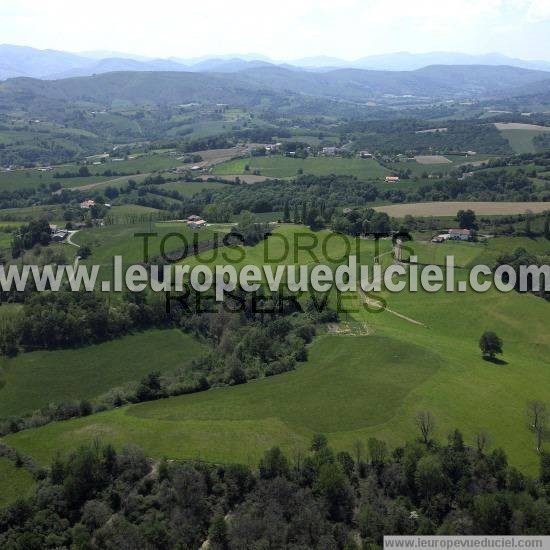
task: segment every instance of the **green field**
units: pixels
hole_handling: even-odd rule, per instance
[[[533,475],[539,466],[533,435],[527,428],[525,418],[527,401],[537,399],[550,402],[550,339],[546,325],[550,304],[530,295],[492,291],[483,295],[470,291],[464,293],[382,292],[390,310],[377,313],[367,311],[359,294],[348,294],[343,302],[349,312],[340,314],[349,333],[320,335],[310,347],[309,360],[295,371],[243,385],[122,408],[89,417],[54,424],[8,436],[6,442],[46,463],[58,448],[66,450],[97,437],[120,446],[130,441],[142,446],[152,457],[187,457],[219,462],[253,462],[269,447],[277,443],[289,452],[307,446],[313,432],[324,431],[337,449],[351,450],[355,440],[378,436],[393,446],[415,437],[414,415],[420,410],[430,410],[437,421],[436,437],[443,441],[451,429],[459,426],[470,444],[479,430],[489,431],[492,445],[504,447],[512,464]],[[505,245],[498,239],[485,244],[467,245],[452,243],[438,247],[429,243],[411,243],[421,258],[441,263],[444,252],[456,252],[458,265],[471,264],[484,257],[498,255]],[[482,361],[477,344],[482,331],[494,330],[504,339],[504,365]],[[262,245],[250,250],[246,262],[263,263]],[[315,264],[303,250],[292,262]],[[361,245],[372,257],[372,241],[363,241]],[[335,256],[342,247],[334,242],[330,250]],[[526,243],[509,240],[509,250]],[[297,229],[286,225],[279,230],[289,233]],[[274,239],[273,258],[281,248]]]
[[[63,208],[59,205],[41,205],[29,207],[4,209],[0,210],[0,220],[4,221],[5,220],[10,221],[17,220],[22,222],[44,218],[51,222],[62,222],[63,218]]]
[[[199,193],[204,190],[220,190],[228,187],[228,185],[226,184],[214,182],[174,182],[163,184],[159,188],[166,190],[174,190],[186,197],[191,197]]]
[[[456,155],[449,154],[444,156],[451,162],[447,163],[424,164],[414,161],[402,161],[389,164],[391,170],[400,171],[410,170],[413,176],[421,177],[425,173],[429,174],[436,173],[440,173],[447,174],[458,166],[460,165],[485,161],[495,157],[487,155],[478,154],[474,156]]]
[[[0,231],[0,250],[9,250],[11,246],[11,244],[13,237],[13,233],[5,231]]]
[[[311,174],[320,176],[333,174],[354,176],[361,179],[378,179],[390,174],[392,172],[381,166],[375,159],[309,157],[305,159],[294,158],[279,156],[271,157],[254,157],[243,159],[238,159],[215,166],[212,173],[219,175],[241,175],[258,170],[262,176],[274,178],[295,177],[300,169],[305,174]],[[249,172],[244,170],[248,164]]]
[[[94,399],[111,388],[139,380],[152,371],[170,372],[186,364],[206,351],[205,346],[189,335],[174,330],[153,330],[128,336],[112,341],[79,349],[73,349],[22,353],[12,359],[0,358],[0,418],[32,412],[49,404],[82,399]]]
[[[0,457],[0,508],[6,506],[14,501],[27,495],[35,485],[35,483],[30,473],[23,469],[15,466],[12,462],[5,458]]]
[[[100,280],[106,280],[112,277],[113,256],[122,256],[122,263],[124,267],[145,261],[144,254],[144,238],[137,235],[146,233],[155,234],[148,237],[149,247],[149,258],[161,255],[161,243],[165,239],[165,251],[170,252],[184,247],[184,242],[188,243],[190,254],[195,239],[199,242],[213,237],[213,232],[206,228],[196,232],[187,228],[183,222],[163,223],[149,222],[120,224],[89,228],[81,230],[73,236],[73,242],[81,246],[89,246],[93,253],[86,261],[87,265],[101,265]],[[78,252],[75,247],[74,252]]]
[[[62,187],[72,188],[101,183],[109,184],[109,182],[116,183],[124,182],[131,176],[107,176],[103,175],[107,169],[118,173],[133,174],[144,174],[180,166],[184,163],[174,155],[164,154],[147,154],[132,159],[115,162],[109,161],[99,165],[88,164],[88,169],[92,175],[88,177],[54,178],[55,172],[78,172],[80,165],[76,164],[66,164],[53,167],[52,171],[42,172],[37,169],[21,169],[8,172],[0,172],[0,190],[11,191],[29,188],[36,188],[42,184],[47,185],[58,182]]]
[[[527,153],[535,153],[536,149],[532,138],[547,132],[542,131],[523,129],[507,129],[505,130],[500,130],[503,137],[507,139],[512,149],[518,154]]]

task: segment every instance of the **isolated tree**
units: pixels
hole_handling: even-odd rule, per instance
[[[425,445],[429,447],[431,436],[435,428],[435,423],[434,419],[432,415],[429,411],[419,411],[416,416],[416,424],[421,433],[422,439]]]
[[[476,216],[475,212],[470,209],[466,210],[462,210],[458,211],[456,218],[459,224],[461,229],[475,229],[476,225]]]
[[[547,214],[545,218],[544,231],[544,237],[549,240],[550,240],[550,214]]]
[[[497,354],[503,354],[503,343],[501,339],[495,333],[491,331],[487,331],[482,334],[480,339],[479,344],[483,357],[491,359],[494,359]]]
[[[90,255],[91,257],[92,252],[91,248],[87,245],[84,245],[79,249],[78,254],[81,259],[87,259]]]
[[[542,446],[548,420],[548,413],[546,405],[542,401],[535,400],[528,402],[527,409],[527,415],[530,429],[535,433],[537,451],[542,453]]]

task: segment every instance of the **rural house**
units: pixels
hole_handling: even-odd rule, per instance
[[[397,176],[386,176],[385,178],[385,182],[388,183],[395,183],[400,181],[400,178]]]
[[[450,240],[454,240],[469,241],[471,238],[471,234],[472,234],[471,230],[467,229],[449,229],[449,238]]]
[[[95,201],[91,199],[87,199],[89,200],[84,200],[84,201],[80,203],[80,208],[83,209],[89,209],[93,206],[95,206]]]

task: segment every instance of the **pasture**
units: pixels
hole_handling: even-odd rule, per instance
[[[280,178],[295,177],[300,173],[321,176],[333,174],[354,176],[360,179],[378,179],[390,174],[389,170],[380,165],[376,160],[372,159],[325,157],[309,157],[305,159],[277,156],[270,157],[253,157],[234,160],[215,166],[212,173],[219,175],[241,175],[258,171],[260,175],[271,178]],[[248,166],[249,170],[244,169]]]
[[[194,338],[176,329],[146,331],[111,341],[78,349],[70,349],[49,351],[45,350],[22,353],[15,357],[0,359],[0,418],[29,413],[53,403],[96,398],[113,387],[125,385],[130,382],[138,382],[152,371],[169,372],[188,364],[193,359],[206,352],[206,347]]]
[[[28,207],[4,209],[0,210],[0,222],[27,222],[31,220],[36,220],[41,218],[45,218],[49,221],[63,223],[63,207],[60,205],[41,205]]]
[[[145,237],[139,235],[148,234],[148,258],[151,259],[160,255],[164,245],[164,252],[168,253],[188,247],[188,254],[192,253],[193,243],[198,243],[213,238],[214,232],[207,228],[196,231],[187,228],[185,222],[169,222],[165,223],[155,222],[154,217],[149,221],[138,221],[132,223],[132,216],[140,217],[140,214],[129,213],[127,222],[84,229],[73,235],[72,241],[79,246],[89,246],[92,251],[91,256],[84,262],[88,265],[100,265],[99,281],[112,280],[113,274],[113,256],[122,256],[122,265],[124,269],[131,265],[141,263],[146,261],[144,246]]]
[[[492,158],[490,155],[479,154],[472,156],[467,156],[464,154],[449,154],[445,155],[426,155],[416,156],[414,160],[406,160],[387,164],[393,171],[401,171],[410,170],[413,177],[421,177],[426,174],[446,174],[458,166],[468,164],[480,164]]]
[[[5,438],[19,449],[28,451],[40,461],[49,462],[54,448],[71,449],[95,436],[121,447],[131,431],[133,442],[143,447],[151,457],[198,458],[209,461],[253,463],[271,445],[278,444],[290,451],[296,446],[306,447],[315,432],[337,433],[343,430],[352,432],[390,420],[407,393],[435,373],[440,366],[438,358],[429,352],[401,346],[399,342],[373,337],[324,336],[312,347],[309,362],[293,372],[235,387],[214,389],[204,393],[119,409],[96,415],[92,418],[53,424],[45,427]]]
[[[184,163],[174,155],[164,154],[150,154],[138,156],[124,160],[116,161],[111,160],[98,165],[88,164],[88,168],[91,175],[87,177],[78,177],[58,178],[54,177],[56,172],[62,173],[66,172],[75,173],[80,169],[81,165],[73,163],[54,166],[52,170],[46,172],[40,171],[36,168],[28,169],[19,169],[7,172],[0,172],[0,190],[13,191],[20,189],[36,188],[42,185],[59,184],[65,188],[93,188],[102,185],[126,183],[127,179],[135,175],[143,175],[180,166]],[[119,175],[104,175],[109,170]]]
[[[533,140],[534,137],[545,133],[550,132],[550,127],[523,123],[495,123],[495,125],[501,133],[503,137],[507,139],[512,149],[517,153],[534,153],[536,150]]]
[[[421,155],[415,157],[415,161],[420,164],[425,165],[450,164],[452,164],[452,161],[442,155]]]
[[[165,190],[176,191],[180,194],[186,197],[192,197],[202,191],[218,190],[226,188],[227,184],[215,182],[209,182],[205,181],[201,182],[190,182],[183,181],[179,182],[172,182],[163,184],[159,187]]]
[[[30,473],[24,469],[16,467],[13,462],[4,457],[0,457],[0,508],[7,506],[16,500],[24,497],[31,492],[35,485],[35,483]]]
[[[478,215],[492,215],[523,214],[527,212],[540,213],[550,210],[550,203],[540,202],[473,202],[465,201],[463,202],[438,202],[394,204],[374,207],[375,210],[385,212],[392,217],[399,218],[403,218],[407,215],[418,216],[434,216],[438,217],[455,216],[459,210],[471,209]]]
[[[278,444],[290,453],[306,447],[313,433],[323,431],[336,448],[351,451],[355,441],[380,436],[392,447],[417,436],[413,417],[420,410],[430,410],[436,419],[436,437],[443,441],[451,429],[460,428],[470,444],[479,430],[488,430],[492,447],[504,447],[512,464],[534,475],[539,467],[534,438],[525,423],[527,401],[537,399],[550,403],[550,341],[546,325],[550,304],[534,296],[492,291],[481,295],[470,290],[451,293],[406,292],[373,294],[386,300],[390,310],[375,311],[366,307],[360,294],[345,294],[341,316],[353,330],[348,334],[319,335],[310,347],[308,360],[294,371],[239,386],[214,389],[207,392],[136,405],[7,436],[6,442],[46,463],[58,447],[66,451],[98,437],[119,447],[129,442],[142,446],[151,457],[196,458],[216,462],[253,462],[270,446]],[[438,247],[429,243],[409,243],[422,259],[439,263],[444,252],[456,253],[458,266],[470,265],[503,249],[503,243],[490,240],[487,244],[467,245],[452,243]],[[477,344],[482,331],[494,330],[504,339],[504,364],[483,361]],[[244,262],[265,263],[261,245],[248,250]],[[308,259],[309,252],[303,250],[294,261],[307,264],[326,263],[320,246],[313,249],[321,251],[320,259]],[[372,262],[372,241],[360,242]],[[328,251],[335,257],[340,249],[336,239]],[[283,226],[280,230],[289,233],[306,229]],[[282,245],[274,239],[273,261]],[[507,244],[512,249],[517,244],[511,238]]]

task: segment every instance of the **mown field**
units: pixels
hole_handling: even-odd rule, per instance
[[[6,221],[16,221],[25,222],[42,218],[44,217],[53,223],[63,221],[63,208],[59,205],[41,205],[28,207],[4,209],[0,210],[0,219],[2,223]]]
[[[100,265],[100,280],[112,280],[112,269],[114,256],[122,256],[122,262],[123,268],[146,261],[144,246],[145,237],[139,235],[147,234],[149,260],[161,255],[163,243],[165,254],[188,246],[188,253],[192,253],[193,244],[213,238],[214,232],[207,228],[197,231],[189,230],[184,222],[163,223],[152,220],[131,223],[131,216],[141,214],[129,212],[125,223],[83,229],[73,236],[72,241],[77,245],[90,247],[93,254],[84,262],[88,265]],[[125,219],[123,215],[119,213],[119,218]],[[74,254],[79,253],[75,247]]]
[[[550,132],[550,127],[527,124],[515,123],[497,123],[496,125],[503,137],[507,139],[512,149],[518,154],[527,153],[534,153],[536,150],[533,140],[534,137],[545,133]]]
[[[464,164],[483,162],[493,157],[489,155],[478,154],[473,156],[457,155],[450,154],[443,156],[421,156],[417,158],[420,160],[402,161],[388,164],[391,169],[397,171],[403,171],[410,170],[413,177],[420,177],[425,173],[430,174],[437,173],[447,174],[457,167]],[[436,160],[438,162],[430,162]]]
[[[162,184],[159,188],[166,190],[174,190],[186,197],[191,197],[199,193],[204,190],[220,190],[229,186],[226,184],[214,182],[188,182],[182,181],[180,182],[173,182]]]
[[[29,493],[35,485],[35,483],[30,473],[23,469],[15,466],[14,463],[5,458],[0,457],[0,508],[1,508],[24,496]]]
[[[213,173],[219,175],[240,175],[257,171],[263,176],[274,178],[283,178],[297,176],[300,170],[305,174],[311,174],[319,176],[334,174],[341,175],[350,175],[362,179],[377,179],[392,173],[382,166],[375,159],[314,157],[303,159],[279,156],[270,157],[254,157],[233,160],[213,167]],[[244,170],[247,165],[249,170]]]
[[[124,337],[120,339],[83,348],[51,351],[45,350],[22,353],[13,358],[0,358],[0,418],[30,413],[51,403],[57,404],[62,402],[96,398],[113,387],[124,385],[129,382],[138,382],[152,371],[169,372],[188,364],[206,351],[206,347],[194,338],[176,329],[168,330],[152,330]]]
[[[407,215],[418,216],[455,216],[459,210],[472,209],[478,215],[490,215],[523,214],[529,211],[536,213],[541,213],[546,211],[550,211],[550,203],[542,202],[481,202],[465,201],[463,202],[438,202],[394,204],[375,207],[375,210],[385,212],[392,217],[398,218],[402,218]]]
[[[277,443],[289,452],[307,446],[313,433],[323,431],[336,448],[351,450],[355,441],[377,435],[393,446],[417,436],[413,418],[418,410],[430,410],[436,419],[436,437],[442,441],[453,428],[460,427],[470,444],[479,430],[486,430],[491,436],[491,447],[500,446],[506,450],[512,464],[534,475],[539,464],[534,439],[526,424],[526,404],[536,398],[550,403],[550,339],[546,325],[550,304],[534,296],[493,291],[484,294],[468,293],[382,292],[390,310],[375,313],[367,309],[360,294],[348,294],[344,302],[349,312],[341,314],[349,333],[320,335],[310,348],[309,360],[295,371],[244,385],[127,407],[8,436],[6,442],[46,463],[58,448],[67,450],[98,437],[120,446],[130,441],[143,447],[150,456],[199,458],[217,462],[253,462],[269,447]],[[429,243],[411,243],[422,259],[440,262],[443,250],[457,252],[457,265],[469,265],[501,250],[504,244],[495,240],[484,245],[438,247]],[[478,346],[479,335],[486,329],[494,330],[504,339],[504,364],[489,363],[481,358]],[[247,259],[263,264],[263,251],[256,246]],[[296,261],[309,263],[303,250]],[[512,250],[520,242],[510,239],[507,245]]]

